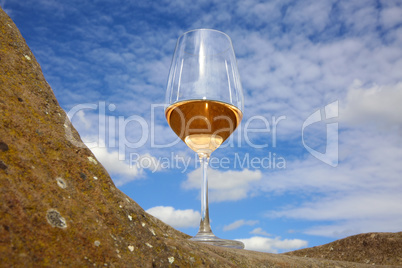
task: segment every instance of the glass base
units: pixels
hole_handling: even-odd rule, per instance
[[[225,247],[229,248],[244,249],[244,245],[241,241],[231,240],[222,239],[217,237],[212,233],[199,233],[196,235],[188,240],[193,241],[211,245]]]

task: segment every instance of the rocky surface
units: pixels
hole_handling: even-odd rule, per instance
[[[329,259],[363,263],[370,264],[396,265],[402,267],[402,232],[396,233],[369,233],[352,236],[323,245],[311,248],[308,248],[286,253],[286,255]]]
[[[215,247],[194,243],[187,240],[188,236],[174,229],[148,214],[130,198],[116,188],[107,172],[88,149],[79,145],[81,140],[58,103],[50,87],[45,80],[40,67],[12,20],[0,8],[0,212],[0,267],[89,267],[225,267],[372,267],[365,264],[264,253]]]

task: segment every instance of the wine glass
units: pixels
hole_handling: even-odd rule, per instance
[[[166,95],[166,105],[165,114],[168,122],[173,131],[194,151],[198,154],[202,171],[201,198],[201,219],[199,231],[191,240],[219,246],[235,248],[244,248],[244,244],[239,241],[220,239],[213,234],[210,226],[208,202],[208,191],[207,168],[211,153],[221,145],[232,133],[240,123],[243,115],[244,104],[242,89],[235,56],[230,37],[222,32],[210,29],[198,29],[187,32],[180,36],[177,42],[169,73]]]

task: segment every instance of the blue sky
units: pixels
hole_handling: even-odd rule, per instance
[[[116,185],[146,210],[183,232],[193,235],[198,231],[200,204],[199,196],[200,172],[193,153],[170,130],[164,118],[163,105],[168,73],[177,38],[186,31],[198,28],[211,28],[223,31],[232,38],[245,95],[245,109],[242,125],[223,147],[214,152],[210,172],[210,212],[214,233],[223,238],[243,240],[247,249],[269,252],[283,252],[322,244],[350,235],[366,232],[401,232],[402,220],[402,44],[402,2],[393,0],[315,1],[175,1],[109,1],[1,0],[0,5],[16,23],[38,61],[62,108],[68,113],[83,139],[110,173]]]

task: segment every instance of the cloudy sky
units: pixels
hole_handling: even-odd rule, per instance
[[[322,244],[357,233],[402,231],[402,2],[398,0],[308,1],[291,1],[287,0],[261,1],[254,0],[232,1],[205,0],[199,1],[172,0],[166,1],[112,1],[0,0],[0,5],[16,23],[39,63],[61,106],[70,117],[85,143],[108,170],[117,186],[150,213],[183,232],[193,235],[197,232],[200,214],[200,171],[194,153],[178,140],[165,122],[163,105],[168,73],[177,38],[186,31],[198,28],[212,28],[225,32],[232,38],[245,96],[245,108],[243,122],[234,135],[213,154],[210,172],[210,214],[215,234],[223,238],[243,240],[247,249],[269,252],[283,252]]]

